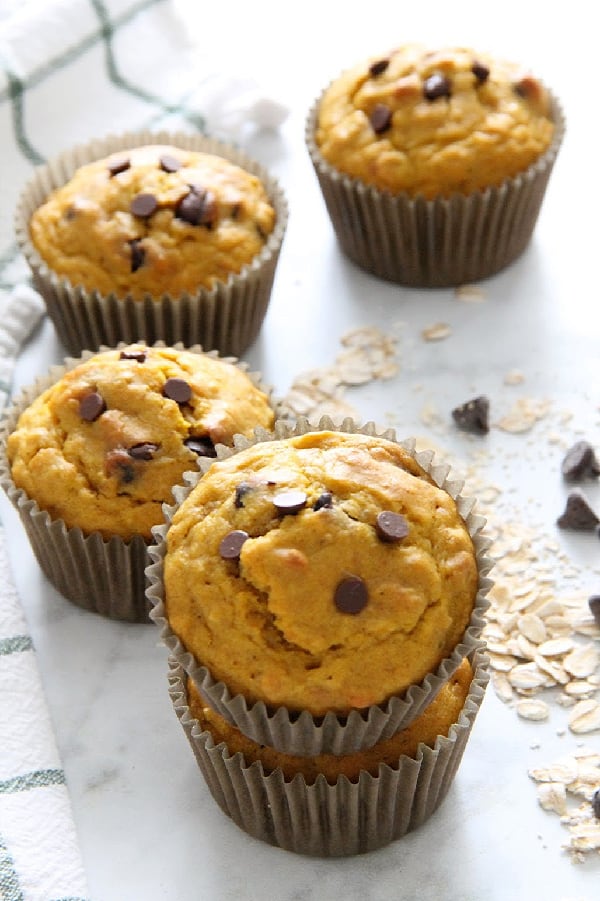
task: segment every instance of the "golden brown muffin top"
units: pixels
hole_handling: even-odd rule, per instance
[[[199,722],[202,729],[210,732],[216,745],[223,741],[231,754],[241,752],[247,766],[260,760],[267,774],[278,768],[282,770],[286,780],[291,780],[300,772],[308,784],[313,784],[319,774],[323,774],[330,784],[334,784],[342,774],[352,781],[357,780],[361,771],[366,771],[377,777],[380,764],[395,767],[402,755],[415,757],[420,742],[433,747],[438,736],[447,736],[451,726],[457,722],[469,691],[473,675],[473,670],[468,660],[464,659],[457,670],[419,717],[405,729],[367,749],[344,755],[322,754],[311,757],[297,756],[280,752],[268,746],[260,745],[242,733],[211,708],[205,705],[192,679],[187,679],[188,701],[191,713]]]
[[[257,444],[211,466],[179,508],[168,531],[164,570],[166,612],[171,627],[186,647],[214,676],[248,699],[320,715],[330,710],[342,713],[380,703],[419,682],[456,648],[469,621],[477,593],[478,575],[472,540],[452,498],[435,484],[408,451],[395,442],[363,435],[324,431]]]
[[[525,170],[549,148],[554,132],[548,93],[538,80],[516,65],[464,48],[448,48],[432,51],[418,45],[405,45],[353,67],[332,82],[321,99],[315,140],[323,157],[337,170],[392,194],[423,195],[426,199],[458,193],[467,194],[495,185]]]
[[[231,273],[238,273],[258,255],[275,224],[275,212],[259,178],[219,156],[162,145],[149,145],[120,152],[81,167],[64,186],[54,191],[32,216],[30,230],[32,242],[49,268],[75,285],[81,285],[87,290],[140,298],[147,294],[157,297],[167,294],[174,296],[212,287],[218,280],[226,282]]]
[[[69,528],[78,526],[87,534],[98,530],[106,539],[116,534],[127,540],[138,533],[150,540],[152,526],[163,522],[162,503],[173,503],[172,487],[181,482],[184,471],[196,469],[198,455],[214,456],[216,443],[231,444],[235,433],[251,436],[255,426],[272,427],[273,415],[268,396],[256,387],[243,369],[213,356],[170,348],[153,348],[138,344],[96,354],[73,368],[40,395],[24,410],[6,444],[13,481],[55,519],[63,519]]]

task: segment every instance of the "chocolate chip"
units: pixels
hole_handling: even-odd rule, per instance
[[[396,542],[406,537],[409,533],[409,524],[405,517],[391,511],[382,511],[377,515],[375,528],[378,536],[382,541],[389,542]]]
[[[98,392],[91,392],[81,399],[79,403],[79,414],[82,419],[89,422],[93,422],[103,413],[106,408],[104,400]]]
[[[592,797],[591,804],[593,813],[596,819],[600,820],[600,789],[596,789]]]
[[[145,362],[147,358],[147,350],[129,349],[123,349],[120,353],[120,359],[125,360],[132,360],[141,363]]]
[[[248,533],[242,530],[233,530],[224,536],[219,545],[219,553],[222,558],[228,560],[235,560],[239,559],[242,547],[245,542],[249,537]]]
[[[131,458],[138,460],[151,460],[156,452],[159,448],[158,444],[150,442],[143,442],[132,446],[127,450]]]
[[[216,218],[216,202],[213,194],[208,191],[204,191],[200,186],[191,186],[189,193],[183,196],[177,205],[175,212],[176,216],[189,224],[196,226],[201,225],[211,226]]]
[[[135,239],[129,242],[131,250],[131,272],[134,273],[145,263],[145,250],[139,239]]]
[[[486,434],[489,430],[488,416],[489,414],[489,401],[487,397],[483,395],[472,399],[452,410],[452,416],[458,427],[465,431],[471,432],[477,434]]]
[[[199,456],[214,458],[216,457],[216,451],[213,443],[208,436],[193,436],[184,440],[184,445]]]
[[[384,104],[379,103],[374,106],[370,116],[370,124],[376,134],[380,134],[386,131],[390,128],[392,119],[392,112],[389,107]]]
[[[159,160],[160,168],[164,171],[168,173],[172,173],[177,172],[181,168],[182,164],[180,160],[173,156],[168,154],[163,154]]]
[[[587,476],[594,477],[600,476],[600,466],[596,458],[593,448],[589,442],[581,440],[573,445],[567,452],[562,462],[561,466],[563,477],[568,481],[579,481]]]
[[[600,594],[595,596],[591,596],[588,600],[588,605],[591,612],[598,627],[600,628]]]
[[[443,75],[439,73],[434,73],[425,80],[423,88],[424,97],[428,100],[433,101],[441,97],[451,97],[451,88],[450,81]]]
[[[121,173],[129,169],[131,164],[129,158],[125,157],[121,157],[116,159],[108,164],[108,170],[111,177]]]
[[[116,448],[109,452],[106,457],[105,469],[108,476],[116,475],[119,480],[125,484],[130,484],[135,479],[135,471],[128,451],[123,448]]]
[[[239,483],[236,487],[235,492],[235,498],[234,503],[235,507],[239,509],[244,507],[243,499],[247,493],[251,491],[254,487],[249,483],[244,481]]]
[[[485,65],[477,61],[474,61],[471,67],[471,71],[475,76],[476,79],[479,84],[485,83],[489,76],[489,68]]]
[[[192,393],[189,383],[183,379],[179,378],[168,378],[164,384],[162,393],[166,397],[180,404],[185,404],[191,399]]]
[[[368,602],[368,593],[366,584],[360,577],[354,576],[348,576],[338,583],[334,596],[334,603],[340,613],[357,614],[362,611]]]
[[[389,59],[381,59],[371,64],[369,68],[369,73],[373,78],[385,72],[389,65]]]
[[[565,510],[557,520],[557,525],[561,528],[579,531],[592,531],[600,522],[600,520],[589,504],[587,500],[581,491],[575,490],[568,495]]]
[[[329,492],[323,492],[317,499],[314,504],[313,509],[317,511],[324,508],[331,508],[333,505],[333,495]]]
[[[298,513],[306,504],[307,498],[304,492],[297,490],[288,490],[280,493],[273,498],[273,503],[277,510],[282,515]]]
[[[150,216],[156,211],[158,204],[156,197],[152,194],[148,193],[140,193],[131,200],[130,207],[130,212],[135,216],[143,218],[146,218]]]

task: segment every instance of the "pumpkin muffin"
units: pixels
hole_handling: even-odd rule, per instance
[[[37,538],[33,543],[43,558],[59,558],[50,564],[54,585],[57,577],[54,569],[66,555],[54,549],[44,552],[48,530],[88,547],[92,535],[99,546],[141,547],[142,560],[133,579],[136,595],[145,612],[143,568],[146,562],[146,546],[152,539],[152,528],[163,521],[162,505],[171,502],[173,486],[183,481],[183,472],[197,468],[198,456],[215,457],[217,444],[232,444],[235,433],[252,435],[255,426],[270,427],[274,419],[269,397],[239,364],[195,349],[147,345],[140,343],[87,355],[56,372],[26,393],[13,411],[5,431],[6,483],[26,522],[31,528],[30,505],[34,505],[37,519],[42,513],[42,546]],[[58,588],[70,598],[93,592],[83,575],[72,584],[69,573],[59,577]],[[94,571],[94,585],[104,582],[114,567],[106,561]],[[121,574],[117,570],[114,574],[117,586]]]
[[[325,90],[308,117],[307,142],[332,221],[344,250],[360,265],[385,278],[414,285],[447,285],[490,275],[514,259],[524,249],[535,224],[551,169],[563,136],[564,122],[556,101],[538,78],[520,66],[467,48],[455,47],[434,50],[410,43],[364,61],[341,74]]]
[[[462,516],[463,502],[439,485],[409,447],[373,433],[279,425],[298,433],[285,437],[266,436],[214,462],[168,514],[169,524],[157,531],[158,546],[150,554],[158,563],[149,569],[152,618],[163,627],[163,638],[214,709],[255,741],[289,752],[312,756],[321,752],[340,754],[366,747],[393,734],[421,713],[447,679],[478,640],[486,568],[477,534],[484,520]]]
[[[141,133],[137,144],[133,135],[107,140],[68,152],[36,172],[24,189],[17,213],[17,236],[61,338],[71,353],[132,340],[200,343],[206,348],[239,355],[256,335],[266,309],[287,216],[285,200],[275,181],[257,164],[226,145],[196,136],[176,136],[168,143],[149,133]]]

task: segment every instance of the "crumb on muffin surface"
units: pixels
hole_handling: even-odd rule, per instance
[[[65,185],[55,190],[34,213],[30,222],[30,239],[51,271],[86,289],[141,299],[146,293],[154,297],[196,292],[200,288],[209,288],[239,272],[260,253],[275,225],[275,213],[261,179],[219,156],[162,145],[149,145],[118,152],[79,168]]]
[[[464,48],[449,48],[432,51],[418,45],[406,45],[345,71],[329,85],[320,101],[315,139],[323,158],[337,170],[392,194],[421,195],[427,199],[459,193],[466,194],[500,184],[505,179],[524,171],[550,147],[554,131],[548,93],[539,80],[513,64]]]
[[[168,531],[164,565],[165,605],[170,626],[190,652],[233,692],[255,701],[321,715],[330,710],[342,713],[379,703],[419,682],[456,648],[468,624],[477,594],[478,574],[473,542],[454,502],[398,443],[368,436],[324,431],[255,445],[211,466],[179,508]]]

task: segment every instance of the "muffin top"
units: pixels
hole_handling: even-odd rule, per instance
[[[461,47],[432,51],[418,45],[406,45],[357,65],[333,81],[321,98],[315,139],[323,158],[339,171],[392,194],[423,195],[426,199],[458,193],[465,194],[498,185],[505,179],[524,171],[550,147],[554,131],[548,93],[540,82],[517,66]]]
[[[299,756],[280,752],[267,745],[261,745],[246,736],[203,702],[201,695],[191,679],[187,679],[188,699],[191,714],[198,720],[202,729],[210,731],[215,743],[225,742],[231,754],[242,753],[247,767],[260,759],[267,774],[281,768],[286,780],[290,780],[300,772],[308,784],[313,784],[320,773],[333,785],[342,774],[353,781],[358,779],[361,772],[366,771],[377,777],[380,764],[396,767],[402,755],[415,757],[420,743],[433,747],[439,736],[447,736],[451,726],[457,722],[467,697],[473,676],[473,669],[465,657],[457,670],[443,686],[430,704],[408,727],[366,749],[345,755],[323,754],[312,756]]]
[[[64,186],[54,191],[32,216],[30,224],[31,241],[51,271],[86,289],[139,299],[147,293],[155,297],[196,292],[241,271],[261,251],[275,224],[275,213],[260,178],[221,157],[168,146],[149,145],[120,152],[81,167]]]
[[[165,607],[170,626],[187,648],[212,676],[249,700],[322,715],[329,710],[342,714],[382,702],[419,682],[450,654],[463,636],[476,599],[478,572],[472,540],[452,498],[437,486],[407,451],[393,441],[363,435],[323,431],[254,445],[212,465],[179,507],[168,530],[164,569]]]
[[[63,519],[68,527],[78,526],[87,534],[98,530],[106,539],[116,534],[126,540],[138,534],[150,540],[152,526],[163,522],[162,503],[173,503],[172,486],[182,482],[183,472],[196,469],[198,455],[215,456],[215,443],[231,444],[235,433],[252,435],[255,426],[271,427],[274,418],[267,395],[255,387],[248,375],[235,365],[205,354],[171,348],[151,348],[138,343],[119,350],[103,351],[80,363],[43,392],[22,412],[14,431],[8,436],[7,449],[13,481],[55,519]]]

